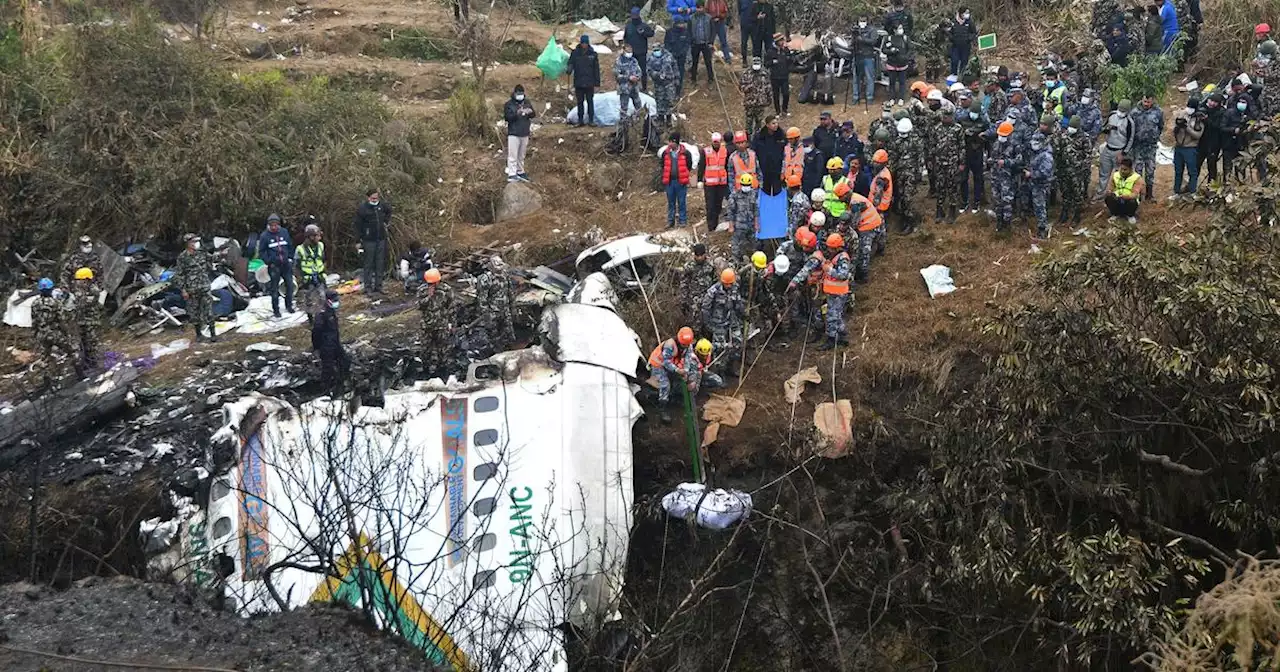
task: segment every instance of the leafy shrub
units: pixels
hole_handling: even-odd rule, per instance
[[[1113,64],[1109,69],[1107,91],[1111,100],[1117,101],[1127,99],[1134,102],[1148,95],[1153,96],[1158,101],[1163,101],[1171,78],[1178,69],[1178,57],[1173,53],[1157,55],[1134,55],[1129,58],[1126,66],[1122,67]]]
[[[495,131],[489,124],[490,117],[488,104],[483,93],[474,82],[466,82],[457,87],[448,98],[448,114],[454,128],[459,134],[488,140],[494,137]]]
[[[401,30],[389,29],[380,32],[383,36],[379,54],[392,57],[425,61],[439,61],[458,60],[460,53],[457,43],[452,39],[430,35],[416,27]]]

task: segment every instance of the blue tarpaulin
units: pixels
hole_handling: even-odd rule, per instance
[[[787,237],[787,217],[788,211],[787,190],[781,190],[777,195],[770,195],[761,190],[759,197],[759,211],[760,229],[756,236],[758,240],[781,239]]]

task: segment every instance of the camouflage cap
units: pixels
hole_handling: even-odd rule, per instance
[[[891,135],[886,127],[880,127],[874,135],[874,139],[878,141],[886,142],[891,139]]]
[[[1040,118],[1040,123],[1046,125],[1051,125],[1056,123],[1057,119],[1055,115],[1051,113],[1044,113]]]
[[[1070,118],[1070,120],[1068,124],[1070,128],[1074,128],[1078,129],[1082,127],[1082,123],[1081,119],[1079,115],[1075,115]]]
[[[907,118],[908,114],[907,109],[899,109],[894,112],[892,116],[895,121],[901,120]]]

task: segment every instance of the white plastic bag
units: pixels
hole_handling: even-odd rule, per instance
[[[672,492],[664,496],[662,502],[663,507],[671,516],[679,518],[688,518],[692,512],[697,525],[708,529],[723,530],[746,518],[752,509],[752,499],[750,495],[742,491],[718,489],[708,492],[704,485],[696,483],[682,483]]]

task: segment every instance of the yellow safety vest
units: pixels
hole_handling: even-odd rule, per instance
[[[845,212],[847,208],[847,203],[835,196],[835,188],[837,184],[843,183],[847,183],[846,178],[842,177],[835,181],[830,174],[823,177],[822,185],[826,196],[823,205],[832,218],[837,218]]]
[[[313,276],[323,274],[325,270],[324,255],[324,246],[323,242],[318,242],[313,251],[309,244],[304,244],[298,248],[299,264],[303,276]]]
[[[1137,198],[1134,189],[1136,183],[1140,177],[1136,171],[1131,173],[1128,178],[1124,178],[1118,170],[1112,174],[1113,190],[1116,196],[1121,197],[1133,197]]]

